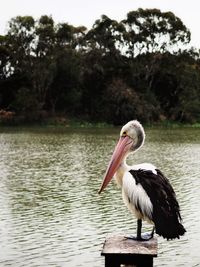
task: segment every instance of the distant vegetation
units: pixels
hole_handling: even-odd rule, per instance
[[[200,54],[197,49],[189,48],[190,38],[190,32],[180,19],[170,12],[162,12],[157,9],[140,9],[128,13],[125,19],[119,22],[104,15],[96,21],[90,30],[83,26],[75,27],[66,23],[55,24],[53,18],[45,15],[36,20],[30,16],[18,16],[10,20],[6,35],[0,37],[0,121],[6,123],[40,122],[48,118],[60,117],[61,121],[71,117],[80,118],[90,122],[104,122],[116,124],[121,124],[131,119],[136,118],[145,123],[164,121],[188,122],[192,123],[200,121]]]

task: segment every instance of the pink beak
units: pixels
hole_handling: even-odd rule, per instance
[[[133,143],[133,141],[130,137],[126,136],[125,137],[121,136],[119,140],[112,155],[111,160],[107,168],[102,184],[100,189],[98,193],[100,194],[106,187],[111,180],[115,173],[117,171],[126,155],[127,155],[127,153],[130,149]]]

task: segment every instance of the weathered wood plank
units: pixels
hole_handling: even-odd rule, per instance
[[[152,240],[146,241],[137,241],[128,239],[123,236],[122,236],[116,235],[118,236],[111,236],[107,238],[106,238],[101,255],[114,254],[122,254],[141,255],[147,255],[153,257],[157,257],[157,239],[155,238],[150,239]]]
[[[101,255],[106,257],[105,258],[105,267],[120,267],[121,264],[127,264],[132,266],[143,267],[152,267],[153,265],[153,258],[158,256],[157,255],[157,240],[158,239],[154,238],[148,241],[137,241],[128,239],[123,236],[115,235],[116,236],[111,236],[106,238]]]

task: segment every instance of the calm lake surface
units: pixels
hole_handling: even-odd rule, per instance
[[[97,192],[101,184],[103,175],[119,135],[119,129],[44,129],[40,128],[28,129],[10,129],[0,128],[0,266],[26,267],[73,267],[77,266],[98,267],[104,266],[104,259],[100,255],[105,236],[113,234],[134,234],[136,229],[136,221],[128,211],[122,202],[121,193],[114,182],[110,183],[106,190],[99,196]],[[134,155],[129,157],[129,164],[133,164],[145,162],[151,162],[163,171],[169,178],[176,192],[181,208],[183,223],[187,231],[186,235],[179,240],[167,241],[158,236],[159,250],[159,256],[154,260],[155,266],[200,266],[200,137],[200,129],[181,128],[183,129],[146,129],[147,138],[144,147]],[[145,230],[150,230],[149,225],[145,224]]]

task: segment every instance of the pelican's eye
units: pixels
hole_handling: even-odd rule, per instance
[[[122,136],[126,136],[127,134],[127,132],[125,130],[122,135]]]

